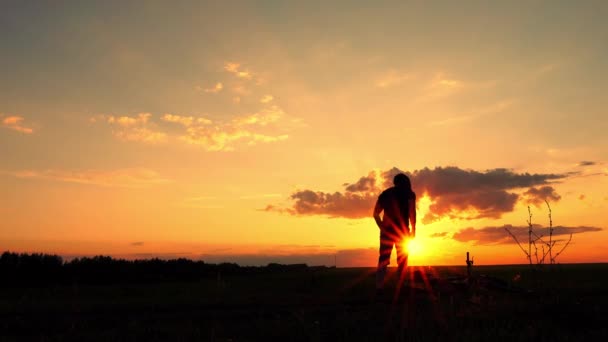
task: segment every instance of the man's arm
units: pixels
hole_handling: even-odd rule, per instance
[[[378,227],[379,228],[381,229],[383,227],[383,223],[380,217],[380,213],[381,213],[383,209],[380,203],[380,200],[378,199],[375,206],[373,214],[375,220]]]
[[[411,199],[407,202],[409,202],[409,218],[411,226],[411,231],[412,237],[415,237],[416,233],[416,208],[415,199]]]

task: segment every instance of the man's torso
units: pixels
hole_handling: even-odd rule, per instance
[[[384,211],[383,221],[385,230],[396,232],[409,233],[409,201],[415,201],[415,194],[407,189],[403,189],[395,187],[387,189],[380,195],[379,200],[380,204]]]

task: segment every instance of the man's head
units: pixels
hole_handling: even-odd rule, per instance
[[[402,173],[399,173],[394,177],[393,182],[396,187],[402,187],[406,188],[411,189],[411,184],[410,180],[408,176]]]

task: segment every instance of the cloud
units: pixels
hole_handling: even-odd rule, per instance
[[[285,116],[285,112],[279,106],[272,106],[255,113],[235,118],[229,122],[219,123],[212,125],[191,125],[187,127],[186,132],[178,138],[188,144],[200,146],[209,151],[229,151],[235,149],[234,144],[239,141],[251,146],[260,143],[270,143],[282,141],[288,139],[288,134],[282,133],[271,133],[262,131],[268,129],[275,125]]]
[[[237,118],[234,121],[235,125],[237,126],[258,125],[265,126],[269,124],[274,123],[281,119],[286,113],[279,107],[275,105],[268,108],[263,109],[256,113]]]
[[[467,170],[456,167],[437,167],[433,169],[426,168],[407,173],[412,180],[413,188],[419,198],[425,194],[431,201],[428,212],[423,219],[423,223],[430,223],[445,217],[456,219],[500,218],[502,214],[513,211],[520,197],[516,190],[546,184],[566,178],[568,175],[556,174],[539,174],[519,173],[506,169],[494,169],[485,171]],[[295,191],[290,197],[292,204],[287,208],[274,205],[269,206],[264,210],[284,212],[294,215],[322,215],[330,217],[359,218],[369,217],[377,197],[382,190],[391,186],[394,175],[403,171],[394,168],[383,172],[373,171],[351,184],[347,183],[343,184],[344,190],[332,193],[307,189]],[[552,191],[544,195],[559,196]]]
[[[556,202],[560,200],[561,196],[555,192],[554,188],[550,186],[543,186],[539,188],[532,187],[522,194],[526,197],[527,202],[536,206],[539,206],[545,203],[545,201],[550,202]]]
[[[374,191],[377,187],[375,173],[371,171],[368,176],[361,177],[358,181],[352,184],[345,183],[344,185],[347,192],[367,192]]]
[[[271,95],[265,95],[260,99],[260,103],[268,103],[272,101],[273,101],[274,97]]]
[[[241,196],[238,198],[245,200],[257,199],[274,198],[281,197],[281,194],[271,193],[267,194],[261,194],[249,195]]]
[[[437,72],[431,79],[424,90],[424,95],[423,99],[427,99],[426,100],[450,95],[461,89],[465,86],[464,82],[449,76],[441,72]]]
[[[154,185],[165,184],[171,182],[169,179],[163,178],[155,171],[143,168],[125,168],[127,169],[108,170],[44,170],[40,171],[32,170],[25,170],[13,172],[13,176],[26,179],[42,179],[65,182],[94,185],[108,187],[122,187],[137,188],[146,187]]]
[[[201,117],[185,116],[170,114],[164,114],[160,119],[166,122],[178,123],[186,127],[189,127],[193,125],[211,125],[212,121],[208,119]]]
[[[375,86],[379,88],[387,88],[397,86],[401,84],[412,77],[410,74],[403,72],[395,70],[390,70],[376,79]]]
[[[230,62],[226,62],[224,66],[224,70],[234,75],[238,78],[250,80],[253,76],[253,75],[250,71],[246,70],[243,70],[240,63]]]
[[[168,137],[167,134],[156,129],[156,125],[150,123],[151,113],[140,113],[135,116],[126,116],[100,115],[92,118],[91,122],[95,123],[99,121],[104,122],[113,127],[112,134],[120,140],[142,142],[152,144],[162,143],[166,142]]]
[[[469,121],[482,117],[494,114],[500,113],[511,107],[515,101],[513,100],[503,100],[490,105],[479,109],[473,110],[469,113],[455,116],[444,119],[433,121],[428,124],[431,126],[447,126]]]
[[[222,121],[215,121],[202,117],[173,114],[167,113],[161,116],[160,120],[165,126],[157,124],[151,120],[152,116],[150,113],[141,113],[134,117],[126,116],[100,115],[91,119],[92,123],[103,122],[113,127],[113,135],[121,140],[154,143],[166,142],[170,140],[179,141],[188,145],[198,146],[208,151],[233,151],[238,143],[251,146],[263,143],[272,143],[286,140],[290,136],[285,132],[293,128],[294,120],[285,122],[286,113],[278,105],[272,105],[253,113]],[[183,131],[170,130],[166,124],[176,124],[183,127]]]
[[[23,117],[15,115],[10,115],[6,116],[0,113],[0,125],[6,128],[25,134],[31,134],[34,132],[33,128],[25,126],[23,123],[24,119]]]
[[[132,246],[139,247],[139,246],[143,246],[144,244],[144,242],[138,241],[137,242],[133,242],[129,244]]]
[[[435,238],[442,238],[447,236],[448,234],[448,232],[437,232],[439,233],[434,233],[430,235],[430,237]]]
[[[371,206],[375,200],[376,196],[371,193],[362,193],[346,192],[342,193],[338,192],[332,193],[316,192],[309,190],[304,190],[293,193],[290,198],[295,201],[290,212],[296,215],[326,215],[330,217],[359,218],[370,215]]]
[[[497,244],[515,244],[514,239],[507,233],[506,228],[517,237],[520,242],[524,241],[528,241],[528,226],[519,226],[505,225],[503,226],[490,226],[477,229],[470,227],[462,229],[453,234],[452,238],[457,241],[462,242],[473,242],[478,245]],[[566,227],[568,226],[555,226],[553,232],[553,238],[565,235],[602,231],[603,228],[588,226]],[[540,235],[542,231],[544,236],[548,236],[548,228],[544,228],[539,225],[534,225],[533,230]]]
[[[471,81],[459,79],[453,76],[443,72],[437,72],[429,78],[428,76],[426,81],[421,80],[424,84],[421,90],[421,96],[416,100],[423,102],[438,100],[443,99],[463,91],[479,90],[493,87],[498,83],[494,80],[484,81]]]
[[[597,165],[597,162],[591,161],[582,161],[577,165],[580,166],[592,166]]]
[[[223,69],[231,73],[235,73],[238,72],[238,68],[240,67],[240,63],[226,62]]]
[[[166,142],[167,138],[166,134],[162,132],[154,131],[144,127],[139,127],[126,130],[119,130],[114,132],[114,135],[118,138],[125,141],[133,141],[153,144]]]
[[[221,82],[217,82],[213,87],[209,88],[203,89],[204,92],[209,93],[216,93],[220,92],[223,88],[223,84]]]

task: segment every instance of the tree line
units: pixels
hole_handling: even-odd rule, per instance
[[[175,281],[194,281],[206,278],[222,276],[263,274],[269,273],[312,270],[325,267],[310,267],[305,264],[292,264],[288,265],[273,263],[261,267],[251,266],[240,266],[235,263],[227,263],[213,264],[202,261],[183,258],[167,260],[157,258],[132,260],[116,259],[109,256],[100,256],[76,258],[65,262],[61,256],[37,253],[17,253],[6,251],[0,257],[0,286],[7,286],[26,285],[30,286],[71,283],[91,283],[98,284],[144,282]]]

